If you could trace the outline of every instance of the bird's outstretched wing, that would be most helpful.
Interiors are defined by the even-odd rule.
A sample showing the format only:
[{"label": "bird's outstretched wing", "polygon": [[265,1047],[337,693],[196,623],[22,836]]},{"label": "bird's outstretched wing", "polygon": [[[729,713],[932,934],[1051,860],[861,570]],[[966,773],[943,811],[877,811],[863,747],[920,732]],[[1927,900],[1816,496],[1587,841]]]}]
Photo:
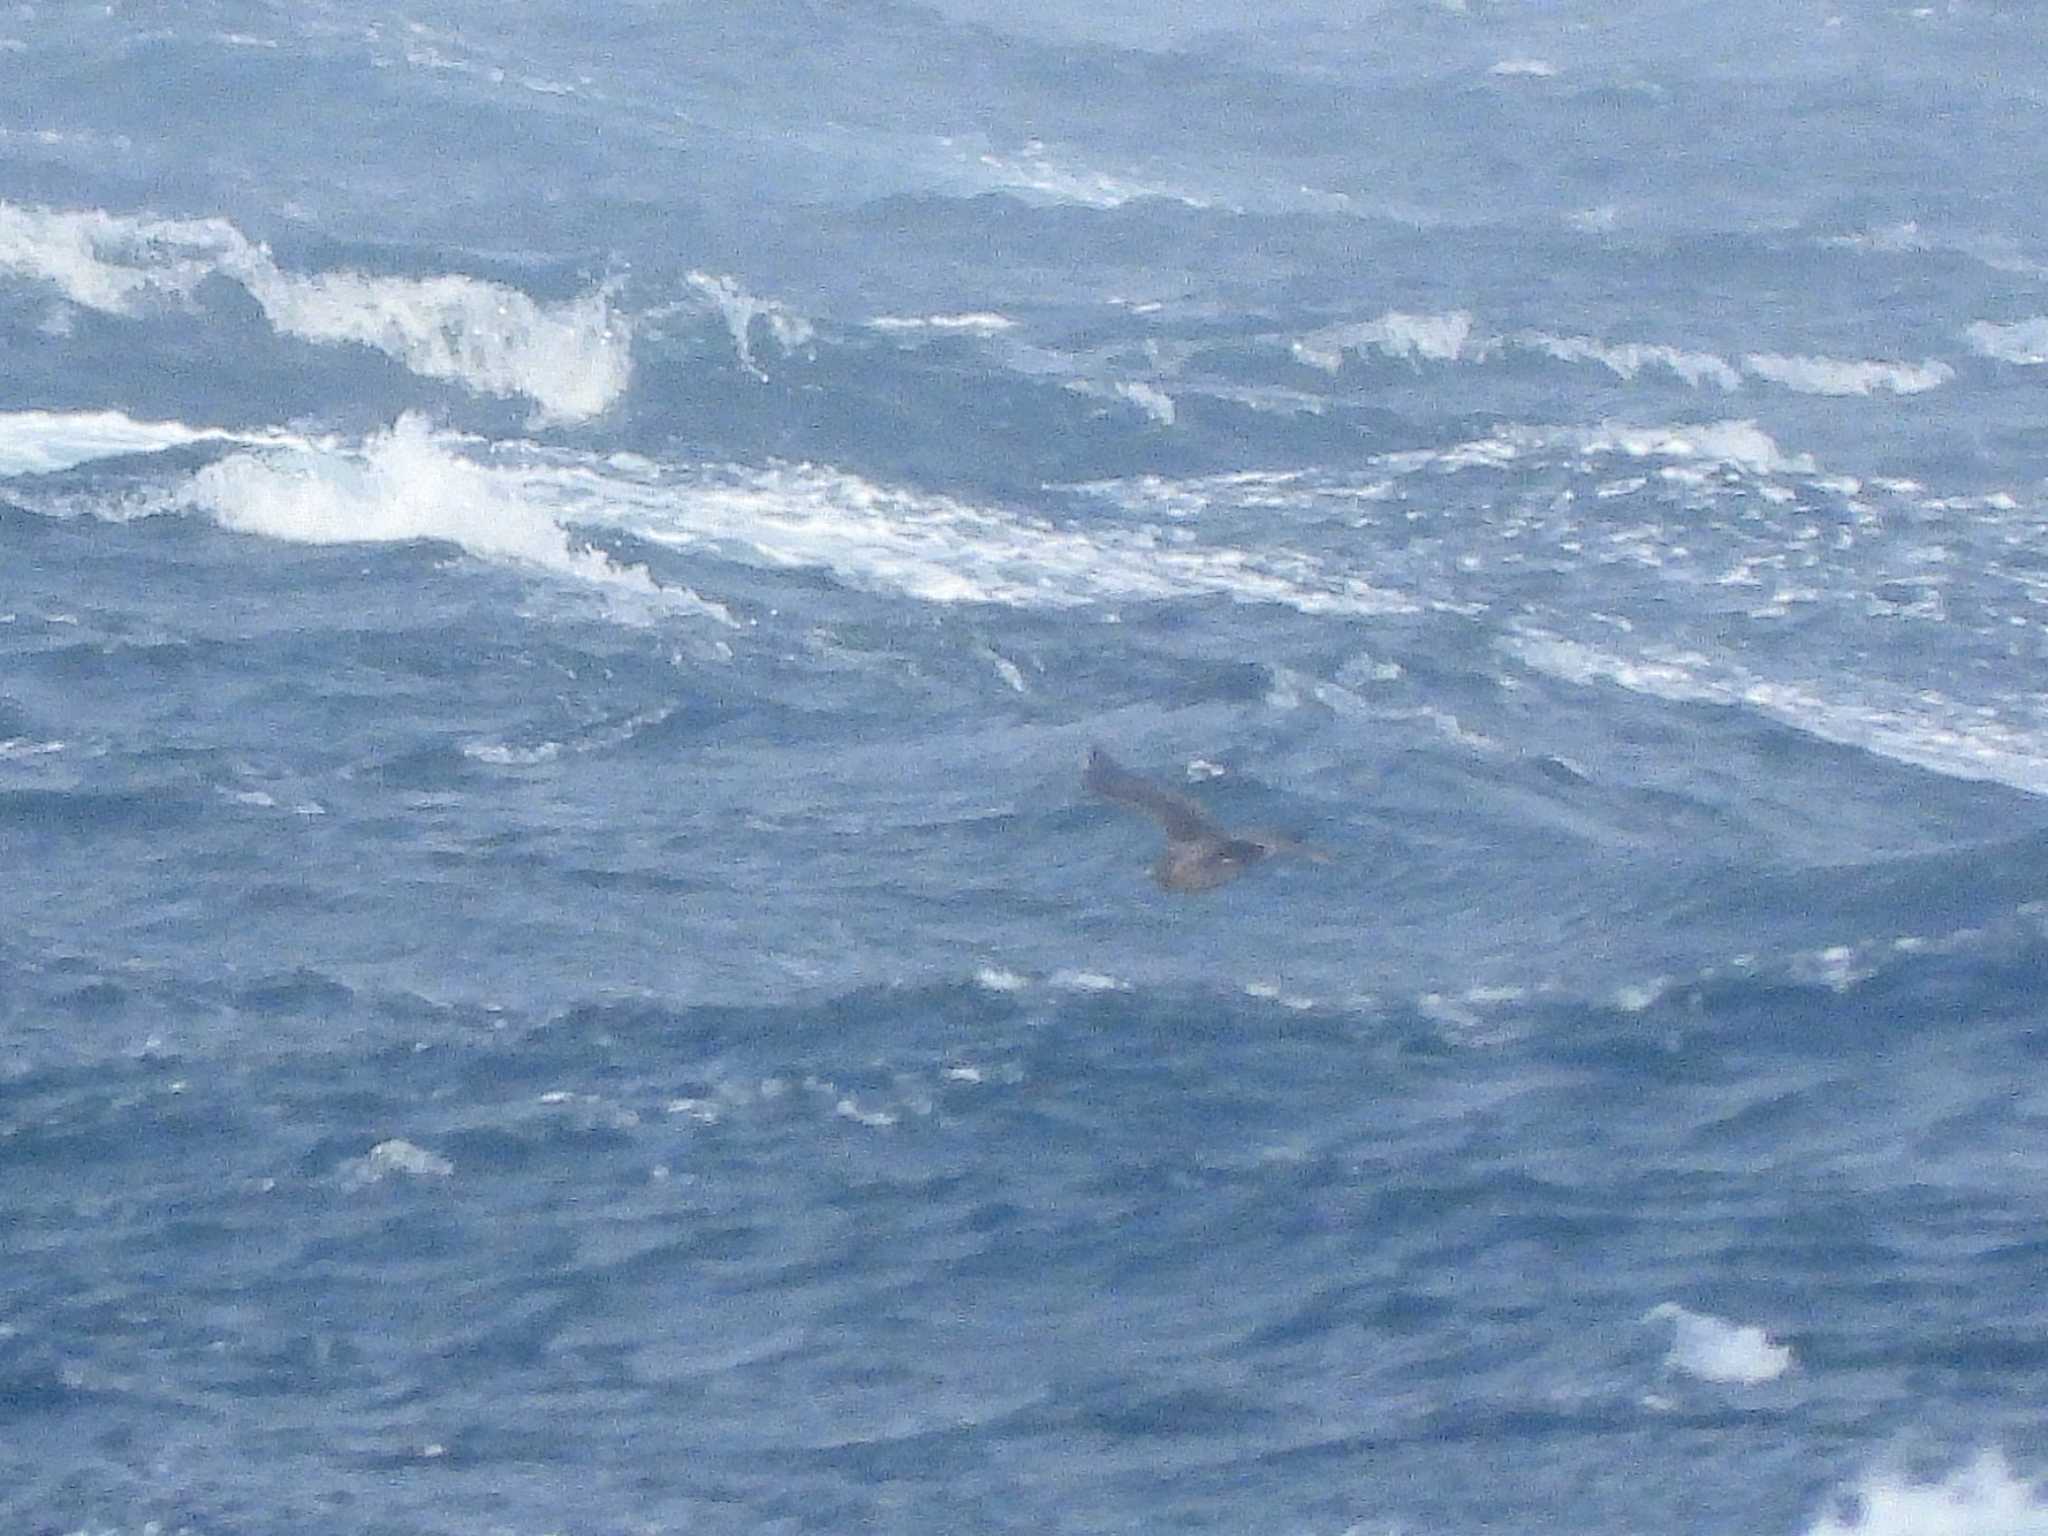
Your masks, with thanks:
[{"label": "bird's outstretched wing", "polygon": [[1099,796],[1152,817],[1159,822],[1171,844],[1226,840],[1227,835],[1195,802],[1121,767],[1098,747],[1091,750],[1084,774],[1084,786]]}]

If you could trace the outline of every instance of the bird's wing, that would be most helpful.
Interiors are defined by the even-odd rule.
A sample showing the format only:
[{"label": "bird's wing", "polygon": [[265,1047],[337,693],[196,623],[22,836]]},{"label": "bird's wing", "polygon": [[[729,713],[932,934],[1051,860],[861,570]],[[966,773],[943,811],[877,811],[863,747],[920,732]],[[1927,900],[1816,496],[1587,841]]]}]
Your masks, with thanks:
[{"label": "bird's wing", "polygon": [[1091,750],[1084,775],[1084,786],[1101,797],[1153,817],[1160,823],[1170,842],[1197,842],[1225,837],[1223,832],[1194,801],[1124,769],[1107,756],[1099,747]]}]

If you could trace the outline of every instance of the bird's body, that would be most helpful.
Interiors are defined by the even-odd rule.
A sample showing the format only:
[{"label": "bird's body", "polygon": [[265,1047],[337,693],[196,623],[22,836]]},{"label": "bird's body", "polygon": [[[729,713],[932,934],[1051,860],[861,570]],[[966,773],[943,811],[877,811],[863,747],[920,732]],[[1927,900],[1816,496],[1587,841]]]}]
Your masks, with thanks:
[{"label": "bird's body", "polygon": [[1276,854],[1293,853],[1323,863],[1328,856],[1286,838],[1265,834],[1236,836],[1219,825],[1193,800],[1118,766],[1100,747],[1090,751],[1083,783],[1092,792],[1112,802],[1143,813],[1159,823],[1166,836],[1166,848],[1151,869],[1154,880],[1166,890],[1191,893],[1211,889],[1234,880],[1252,866]]}]

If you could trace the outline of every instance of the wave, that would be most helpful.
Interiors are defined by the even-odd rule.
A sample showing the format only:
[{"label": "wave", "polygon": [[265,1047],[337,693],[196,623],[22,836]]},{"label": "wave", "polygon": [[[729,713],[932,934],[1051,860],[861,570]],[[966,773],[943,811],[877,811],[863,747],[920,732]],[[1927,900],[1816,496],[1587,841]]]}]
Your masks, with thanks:
[{"label": "wave", "polygon": [[1693,651],[1657,650],[1629,657],[1556,634],[1529,632],[1503,640],[1504,649],[1532,670],[1575,684],[1611,684],[1633,692],[1681,703],[1705,703],[1750,709],[1812,737],[1955,778],[1994,782],[2035,794],[2048,794],[2048,734],[1987,719],[1985,710],[1922,689],[1887,697],[1876,685],[1864,698],[1833,691],[1851,685],[1767,679],[1734,661]]},{"label": "wave", "polygon": [[756,566],[820,569],[855,587],[888,591],[935,604],[986,603],[1029,609],[1072,607],[1109,601],[1153,601],[1212,595],[1246,603],[1272,602],[1307,613],[1376,614],[1411,611],[1410,599],[1296,551],[1169,541],[1145,527],[1069,526],[1012,510],[870,481],[851,473],[814,465],[674,469],[626,454],[599,460],[535,449],[515,468],[508,452],[505,470],[521,495],[552,507],[559,518],[615,528],[672,549],[708,549]]},{"label": "wave", "polygon": [[756,360],[751,341],[756,320],[762,322],[780,350],[787,355],[810,343],[814,333],[809,321],[778,301],[757,297],[731,276],[692,271],[686,277],[691,286],[713,306],[725,322],[742,366],[758,379],[768,378]]},{"label": "wave", "polygon": [[1324,328],[1297,339],[1290,349],[1299,361],[1333,374],[1342,369],[1344,354],[1374,350],[1389,358],[1446,362],[1487,354],[1489,344],[1472,345],[1472,316],[1464,310],[1440,314],[1419,314],[1390,310],[1374,320]]},{"label": "wave", "polygon": [[868,328],[890,334],[950,334],[995,335],[1015,328],[1017,321],[994,312],[968,312],[956,314],[936,314],[925,316],[875,316],[867,322]]},{"label": "wave", "polygon": [[1809,1527],[1805,1536],[1992,1536],[2048,1536],[2048,1498],[2040,1487],[2017,1475],[2001,1451],[1987,1450],[1941,1479],[1918,1482],[1892,1470],[1875,1470],[1862,1476],[1839,1502],[1841,1506],[1822,1515]]},{"label": "wave", "polygon": [[1665,1362],[1670,1368],[1709,1382],[1755,1385],[1775,1379],[1792,1366],[1792,1350],[1773,1342],[1761,1328],[1734,1324],[1709,1314],[1697,1313],[1669,1301],[1650,1309],[1645,1321],[1671,1322],[1675,1339]]},{"label": "wave", "polygon": [[2048,317],[2038,316],[2009,324],[1980,321],[1969,326],[1964,333],[1966,339],[1977,354],[1992,360],[2020,366],[2037,366],[2048,363]]},{"label": "wave", "polygon": [[1171,395],[1153,385],[1141,382],[1122,381],[1106,384],[1084,379],[1074,379],[1063,386],[1073,393],[1120,402],[1132,406],[1160,426],[1172,427],[1177,419],[1177,408]]},{"label": "wave", "polygon": [[1898,362],[1844,360],[1825,357],[1786,356],[1775,354],[1749,354],[1742,360],[1745,373],[1802,393],[1832,396],[1865,395],[1881,392],[1903,395],[1921,393],[1938,387],[1954,378],[1953,367],[1934,359],[1916,365]]},{"label": "wave", "polygon": [[[1296,469],[1250,470],[1181,478],[1151,475],[1079,483],[1071,489],[1121,505],[1135,515],[1189,521],[1214,508],[1253,507],[1268,515],[1284,509],[1299,511],[1324,504],[1349,509],[1390,498],[1401,480],[1417,475],[1481,470],[1502,471],[1521,464],[1547,468],[1563,458],[1575,472],[1594,473],[1604,460],[1658,461],[1660,478],[1682,481],[1718,471],[1767,480],[1776,476],[1816,477],[1820,470],[1810,455],[1785,451],[1756,421],[1744,418],[1690,423],[1569,425],[1503,424],[1486,436],[1428,448],[1392,450],[1372,457],[1366,474]],[[1639,489],[1646,481],[1619,482],[1628,489]],[[1897,482],[1903,491],[1920,489],[1908,482]]]},{"label": "wave", "polygon": [[[374,543],[443,539],[484,560],[527,566],[736,625],[728,609],[573,539],[573,526],[613,528],[669,549],[709,552],[769,569],[819,569],[848,584],[941,604],[988,603],[1031,609],[1213,596],[1316,613],[1367,615],[1413,611],[1411,598],[1291,549],[1167,539],[1151,526],[1069,526],[1008,509],[868,481],[857,475],[812,465],[670,467],[630,453],[599,457],[515,442],[479,443],[431,427],[415,413],[355,444],[283,433],[243,434],[102,415],[0,414],[0,468],[74,466],[109,454],[159,451],[205,441],[242,447],[206,465],[169,492],[148,496],[118,515],[194,508],[234,531],[304,543]],[[1163,421],[1172,403],[1163,399],[1130,402]],[[103,498],[89,506],[102,516],[117,510]]]},{"label": "wave", "polygon": [[257,435],[194,427],[175,421],[141,422],[115,411],[83,412],[24,411],[0,413],[0,478],[55,473],[96,460],[134,454],[150,454],[202,442],[248,443],[270,439]]},{"label": "wave", "polygon": [[1516,344],[1566,363],[1592,362],[1603,366],[1625,380],[1633,380],[1640,372],[1653,367],[1666,369],[1694,388],[1708,381],[1729,392],[1740,388],[1742,380],[1738,370],[1717,354],[1687,350],[1663,345],[1634,343],[1606,344],[1587,337],[1567,337],[1530,333],[1518,338]]},{"label": "wave", "polygon": [[205,281],[223,277],[242,286],[278,333],[319,344],[359,344],[381,352],[419,376],[454,382],[478,394],[531,398],[546,418],[574,421],[599,415],[624,393],[631,378],[631,327],[615,310],[605,286],[561,303],[545,304],[513,287],[457,274],[411,278],[338,271],[298,274],[282,270],[268,251],[224,219],[180,220],[40,208],[0,202],[0,271],[53,286],[71,303],[113,316],[140,317],[154,304],[189,308]]},{"label": "wave", "polygon": [[2048,269],[2025,255],[2013,237],[1992,233],[1931,229],[1911,220],[1820,238],[1820,245],[1866,254],[1891,255],[1953,252],[1995,270],[2038,276]]},{"label": "wave", "polygon": [[445,540],[482,559],[530,567],[596,584],[631,597],[702,614],[735,625],[730,612],[690,591],[657,583],[643,566],[622,564],[601,550],[577,545],[553,508],[520,494],[517,480],[461,455],[454,437],[436,433],[418,416],[410,413],[354,450],[308,442],[225,457],[196,472],[181,495],[228,529],[301,543],[320,544]]},{"label": "wave", "polygon": [[1040,140],[1032,140],[1010,153],[988,148],[975,156],[976,177],[997,191],[1097,209],[1113,209],[1139,199],[1166,199],[1197,209],[1215,206],[1215,199],[1172,184],[1105,172],[1066,157]]},{"label": "wave", "polygon": [[1819,469],[1810,455],[1786,452],[1751,418],[1707,422],[1639,425],[1623,423],[1560,426],[1507,424],[1484,438],[1471,439],[1443,448],[1396,451],[1378,456],[1373,464],[1399,474],[1503,466],[1534,455],[1569,454],[1583,461],[1611,458],[1662,460],[1673,466],[1734,470],[1753,476],[1815,475]]},{"label": "wave", "polygon": [[1372,353],[1409,362],[1482,363],[1515,353],[1535,355],[1566,364],[1597,364],[1627,381],[1652,368],[1670,373],[1693,389],[1708,383],[1730,392],[1743,388],[1745,380],[1758,380],[1800,393],[1832,396],[1924,393],[1953,380],[1954,368],[1935,358],[1916,363],[1753,352],[1734,361],[1715,353],[1644,342],[1610,342],[1582,335],[1559,335],[1536,329],[1498,335],[1481,331],[1468,311],[1421,314],[1389,310],[1376,319],[1321,328],[1291,340],[1288,347],[1298,361],[1334,375],[1342,369],[1346,355]]}]

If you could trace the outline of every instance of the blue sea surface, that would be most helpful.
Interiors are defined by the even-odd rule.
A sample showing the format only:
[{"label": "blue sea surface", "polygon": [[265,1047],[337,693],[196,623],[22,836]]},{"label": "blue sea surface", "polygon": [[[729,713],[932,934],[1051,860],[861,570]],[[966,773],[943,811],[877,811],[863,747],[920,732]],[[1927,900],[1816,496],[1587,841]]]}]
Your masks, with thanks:
[{"label": "blue sea surface", "polygon": [[[2048,1536],[2048,153],[2048,11],[1999,1],[1289,0],[1253,11],[1151,0],[773,0],[27,4],[0,11],[0,1530],[25,1536],[593,1536],[829,1532]],[[1093,746],[1238,826],[1320,849],[1193,896],[1152,883],[1160,829],[1083,786]]]}]

